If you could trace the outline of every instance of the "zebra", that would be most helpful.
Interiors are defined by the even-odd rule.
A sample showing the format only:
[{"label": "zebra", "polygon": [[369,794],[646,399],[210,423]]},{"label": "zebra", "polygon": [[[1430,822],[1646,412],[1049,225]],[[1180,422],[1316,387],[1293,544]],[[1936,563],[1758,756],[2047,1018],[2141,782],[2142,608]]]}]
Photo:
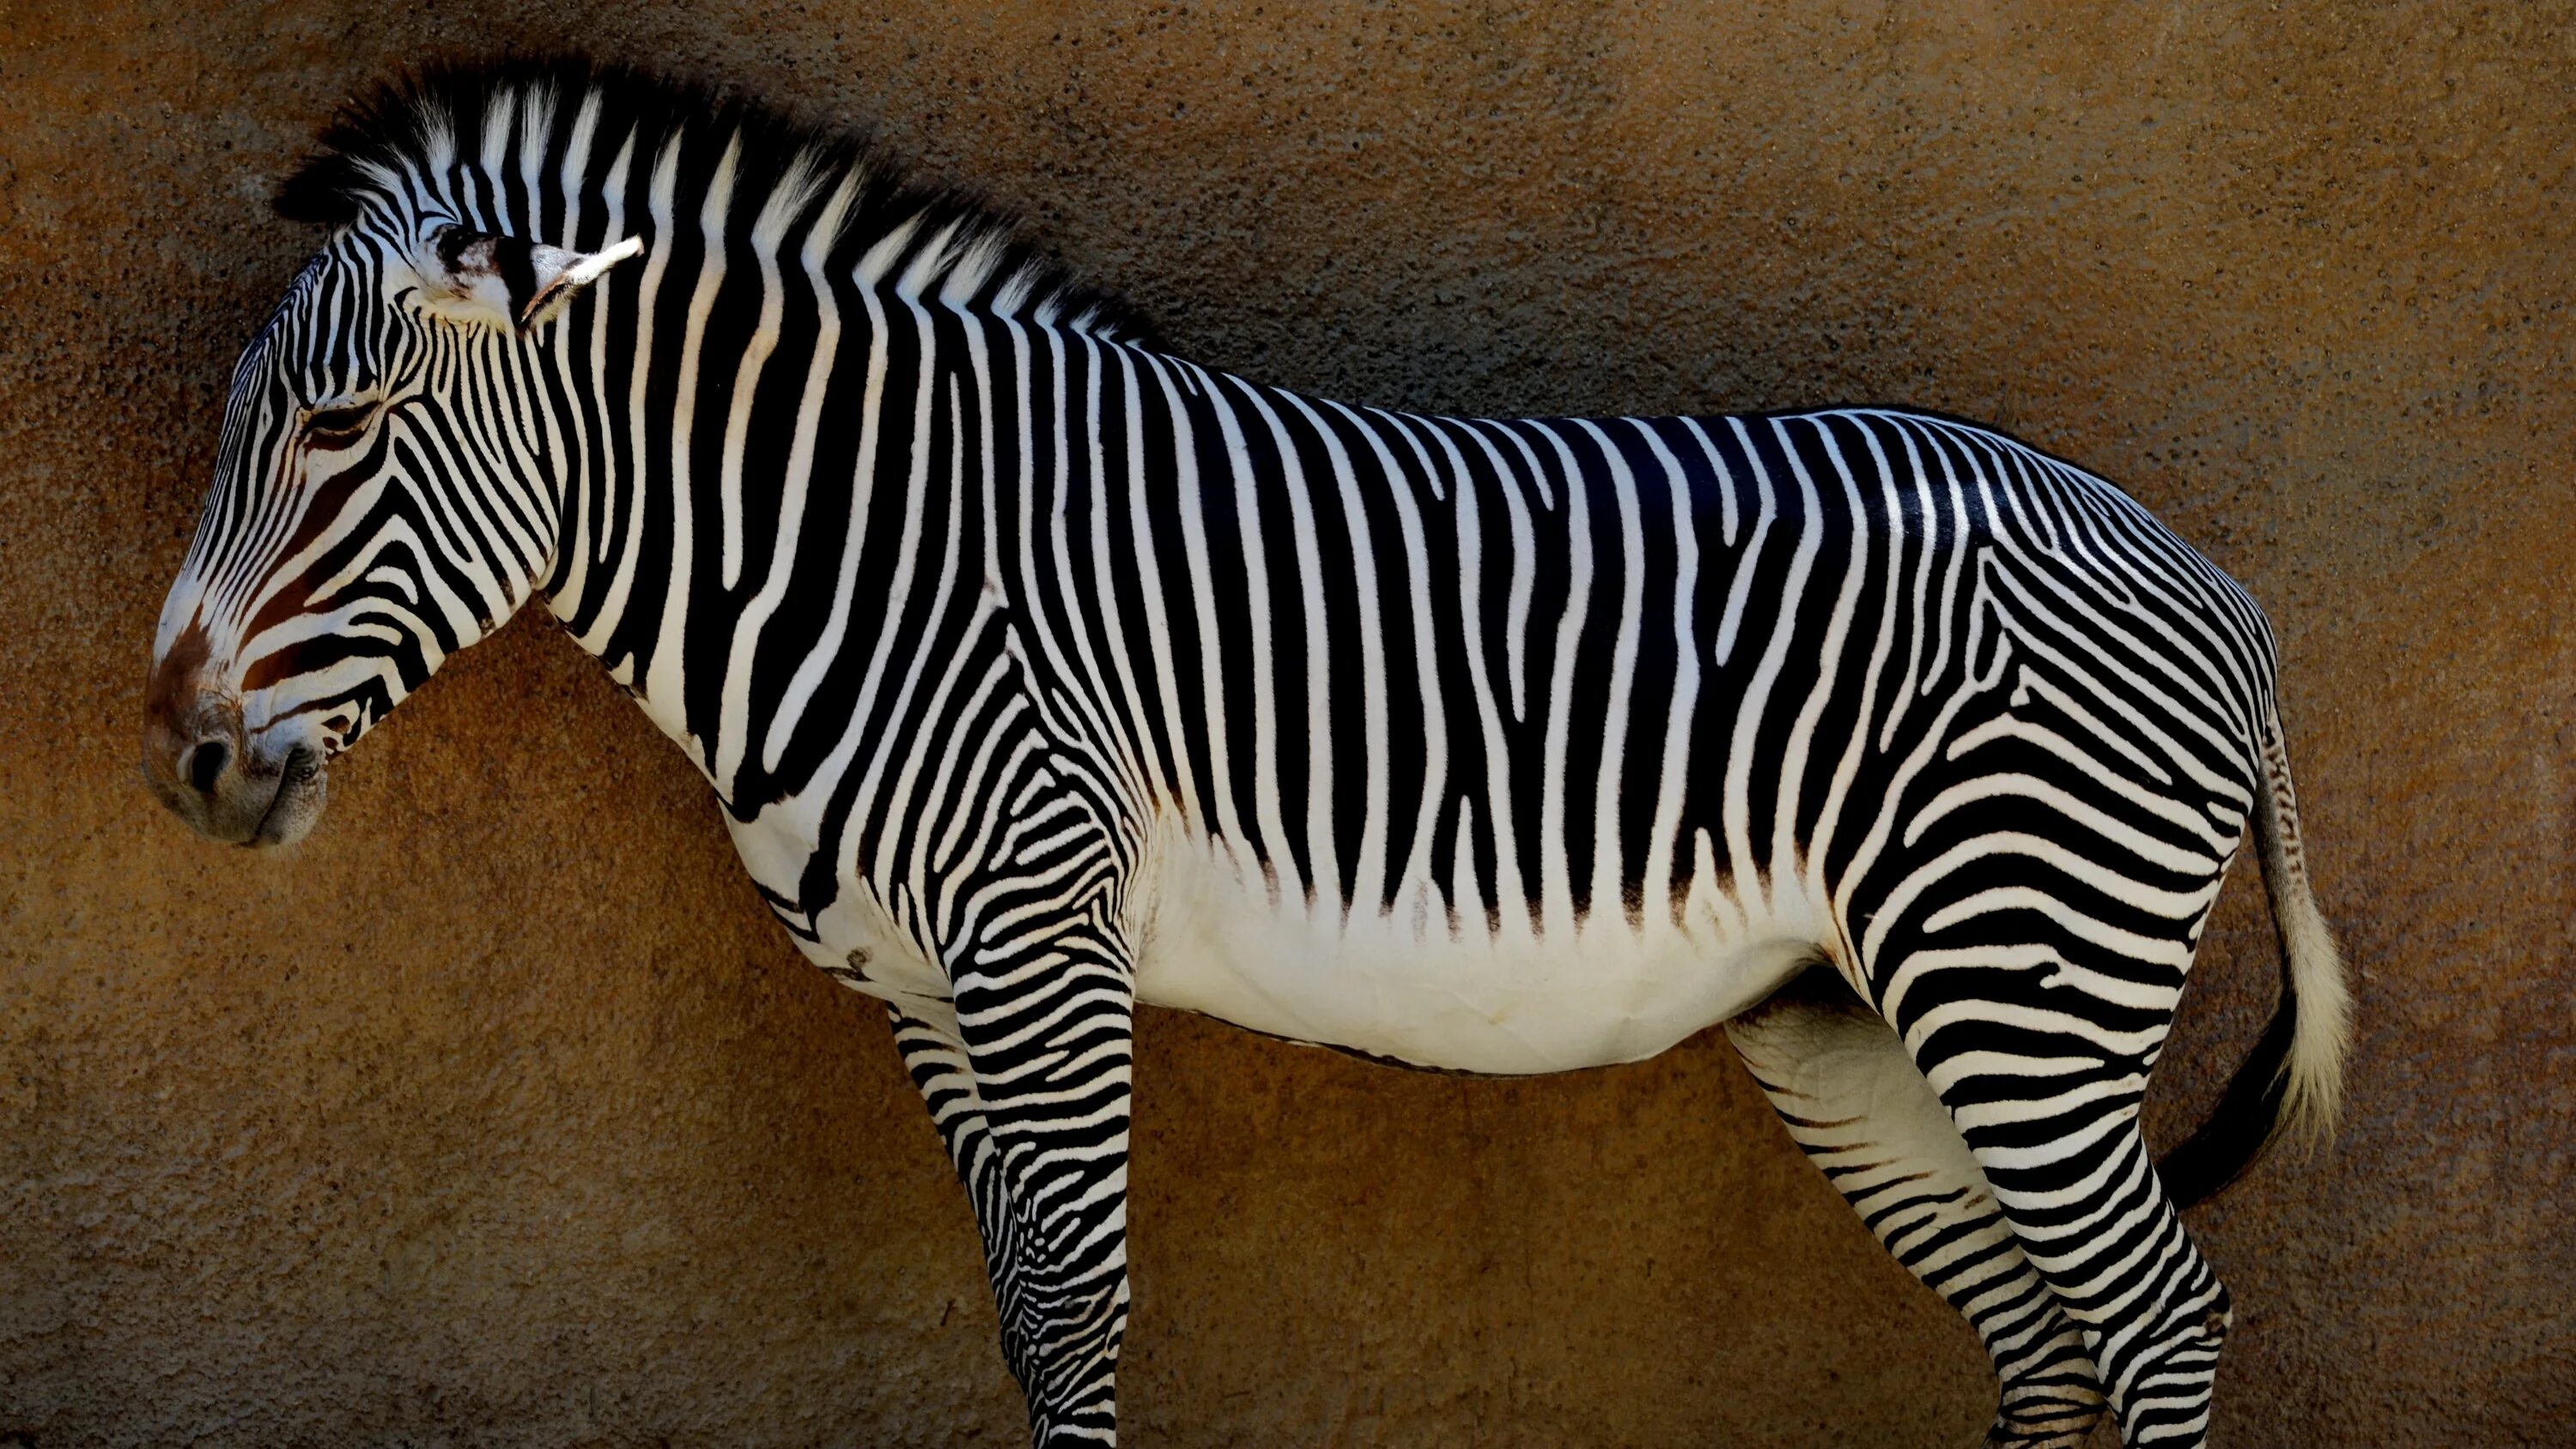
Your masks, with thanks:
[{"label": "zebra", "polygon": [[[1128,1313],[1125,1200],[1134,1006],[1153,1003],[1409,1067],[1512,1076],[1639,1060],[1720,1022],[1792,1137],[1892,1254],[1980,1334],[2000,1383],[1990,1445],[2077,1445],[2108,1412],[2126,1445],[2203,1443],[2230,1299],[2177,1218],[2278,1140],[2322,1137],[2341,1095],[2348,991],[2303,862],[2269,625],[2249,594],[2115,488],[2072,464],[1960,419],[1885,407],[1700,417],[1491,420],[1410,415],[1263,387],[1171,355],[1133,311],[1041,258],[991,209],[910,182],[874,149],[745,99],[575,59],[453,67],[390,81],[342,114],[275,203],[326,236],[236,365],[203,516],[160,617],[145,705],[143,774],[166,805],[214,840],[285,846],[318,820],[330,760],[535,595],[705,776],[750,878],[805,957],[879,1000],[977,1217],[1006,1356],[1040,1446],[1115,1442],[1115,1370]],[[2281,937],[2282,1003],[2207,1126],[2158,1164],[2138,1112],[2221,880],[2250,837]]]}]

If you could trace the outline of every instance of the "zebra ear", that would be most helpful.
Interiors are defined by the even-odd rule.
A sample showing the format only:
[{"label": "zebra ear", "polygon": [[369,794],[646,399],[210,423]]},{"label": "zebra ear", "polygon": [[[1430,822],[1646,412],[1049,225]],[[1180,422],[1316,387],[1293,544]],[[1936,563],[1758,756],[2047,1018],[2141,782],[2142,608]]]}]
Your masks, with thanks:
[{"label": "zebra ear", "polygon": [[597,252],[583,253],[450,225],[431,233],[421,269],[425,277],[453,308],[524,334],[557,315],[572,298],[619,263],[643,253],[643,238],[631,236]]}]

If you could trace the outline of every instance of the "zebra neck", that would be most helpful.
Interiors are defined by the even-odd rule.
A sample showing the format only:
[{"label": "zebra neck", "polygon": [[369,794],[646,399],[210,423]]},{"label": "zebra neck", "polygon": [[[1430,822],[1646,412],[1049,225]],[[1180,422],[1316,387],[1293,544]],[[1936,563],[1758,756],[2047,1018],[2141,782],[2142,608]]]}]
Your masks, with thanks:
[{"label": "zebra neck", "polygon": [[[934,643],[959,641],[978,611],[994,612],[988,521],[1026,481],[1028,454],[1083,451],[1056,443],[1064,423],[1048,400],[1015,385],[1014,365],[1052,329],[924,305],[880,290],[855,288],[830,297],[821,317],[796,326],[705,324],[702,331],[642,346],[633,378],[602,377],[598,427],[576,418],[568,433],[596,441],[569,460],[557,560],[547,585],[550,609],[685,751],[739,815],[806,788],[825,770],[846,770],[886,728],[906,674]],[[1030,431],[1048,445],[1022,447]]]},{"label": "zebra neck", "polygon": [[627,386],[612,374],[598,390],[621,405],[568,475],[551,609],[694,761],[737,817],[855,775],[916,742],[941,690],[1009,653],[1051,731],[1128,802],[1177,801],[1196,813],[1225,788],[1194,775],[1186,721],[1217,702],[1211,651],[1270,648],[1245,632],[1264,606],[1244,590],[1246,569],[1317,578],[1317,481],[1335,496],[1336,549],[1364,546],[1355,500],[1403,490],[1402,469],[1351,410],[1262,388],[1072,326],[946,307],[865,289],[841,294],[811,326],[704,330],[692,365],[686,338],[640,349],[647,375]]}]

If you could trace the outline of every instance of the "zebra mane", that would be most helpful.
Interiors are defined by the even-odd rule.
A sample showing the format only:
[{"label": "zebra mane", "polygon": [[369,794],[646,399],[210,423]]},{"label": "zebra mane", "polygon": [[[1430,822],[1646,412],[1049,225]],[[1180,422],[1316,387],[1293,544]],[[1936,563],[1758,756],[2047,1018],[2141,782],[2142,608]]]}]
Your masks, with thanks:
[{"label": "zebra mane", "polygon": [[[831,265],[862,282],[1132,343],[1151,343],[1153,328],[1123,300],[1075,280],[1063,267],[1020,237],[1009,215],[961,191],[914,183],[888,152],[845,130],[810,124],[740,95],[570,56],[433,66],[387,82],[345,107],[319,138],[319,149],[280,185],[272,206],[286,220],[339,227],[390,201],[387,175],[407,172],[448,190],[458,216],[487,214],[487,198],[526,207],[525,170],[557,171],[585,107],[597,106],[591,146],[601,168],[629,135],[641,168],[676,136],[697,190],[729,142],[737,147],[728,231],[745,243],[762,223],[780,237],[815,218],[846,183],[855,193],[828,248]],[[542,144],[547,165],[530,169],[521,151]],[[783,204],[783,217],[762,215],[775,195]]]}]

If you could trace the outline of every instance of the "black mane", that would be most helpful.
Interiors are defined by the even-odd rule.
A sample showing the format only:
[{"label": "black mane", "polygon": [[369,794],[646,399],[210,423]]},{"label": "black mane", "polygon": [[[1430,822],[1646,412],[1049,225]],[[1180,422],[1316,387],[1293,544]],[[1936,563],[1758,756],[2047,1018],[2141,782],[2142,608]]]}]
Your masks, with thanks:
[{"label": "black mane", "polygon": [[637,157],[649,157],[674,133],[715,143],[739,135],[735,206],[756,205],[801,157],[826,182],[855,174],[862,184],[836,251],[855,256],[896,227],[915,218],[925,239],[954,224],[946,270],[979,244],[1000,257],[979,294],[988,299],[1011,298],[1014,312],[1054,315],[1094,333],[1130,342],[1150,342],[1153,328],[1125,301],[1077,280],[1057,262],[1021,239],[1010,215],[960,190],[914,184],[886,150],[844,129],[809,123],[735,93],[578,57],[547,57],[430,65],[384,83],[345,107],[318,137],[319,150],[284,180],[272,198],[276,214],[289,221],[337,227],[354,223],[382,190],[368,169],[421,157],[429,129],[442,118],[463,150],[479,132],[495,97],[551,92],[555,98],[554,140],[562,145],[582,99],[595,95],[600,103],[599,136],[634,135]]}]

